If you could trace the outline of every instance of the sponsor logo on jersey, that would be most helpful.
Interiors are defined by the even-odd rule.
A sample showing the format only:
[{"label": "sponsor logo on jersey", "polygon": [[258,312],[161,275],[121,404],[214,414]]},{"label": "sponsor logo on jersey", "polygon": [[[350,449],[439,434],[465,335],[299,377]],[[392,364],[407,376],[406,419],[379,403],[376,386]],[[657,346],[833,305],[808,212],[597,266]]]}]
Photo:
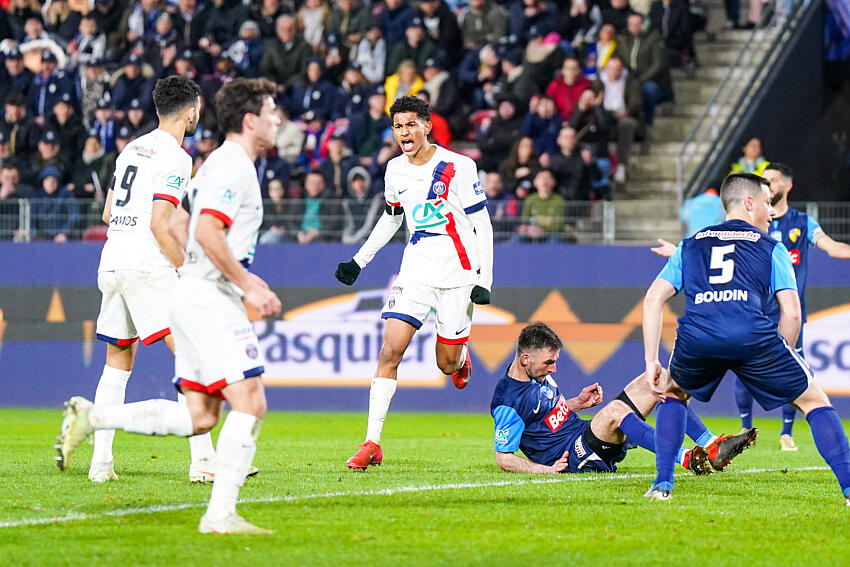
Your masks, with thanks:
[{"label": "sponsor logo on jersey", "polygon": [[509,436],[509,428],[505,428],[507,429],[496,430],[495,435],[495,442],[498,444],[507,444],[509,439],[508,434]]},{"label": "sponsor logo on jersey", "polygon": [[234,197],[234,193],[230,189],[226,187],[219,187],[216,191],[218,198],[222,201],[226,203],[231,203]]},{"label": "sponsor logo on jersey", "polygon": [[415,226],[415,230],[423,230],[447,224],[448,222],[446,216],[442,213],[445,203],[441,202],[434,204],[428,202],[418,205],[412,210],[412,215]]},{"label": "sponsor logo on jersey", "polygon": [[551,431],[556,432],[567,419],[570,414],[570,410],[563,395],[560,395],[557,403],[551,412],[546,416],[544,421]]},{"label": "sponsor logo on jersey", "polygon": [[474,194],[479,195],[484,194],[484,190],[481,185],[480,182],[476,181],[473,186],[473,188]]},{"label": "sponsor logo on jersey", "polygon": [[789,239],[792,243],[796,243],[798,239],[802,234],[802,231],[798,228],[793,228],[789,233],[788,235]]},{"label": "sponsor logo on jersey", "polygon": [[800,250],[796,249],[793,249],[788,251],[793,265],[799,265],[801,260]]},{"label": "sponsor logo on jersey", "polygon": [[694,299],[695,304],[718,302],[741,301],[748,301],[748,290],[733,289],[731,290],[713,290],[697,293]]},{"label": "sponsor logo on jersey", "polygon": [[760,240],[761,234],[753,231],[727,231],[705,230],[695,235],[695,239],[710,238],[716,238],[723,241],[734,240],[744,240],[752,242]]},{"label": "sponsor logo on jersey", "polygon": [[186,179],[177,175],[169,175],[166,181],[166,186],[173,189],[180,190],[182,186]]}]

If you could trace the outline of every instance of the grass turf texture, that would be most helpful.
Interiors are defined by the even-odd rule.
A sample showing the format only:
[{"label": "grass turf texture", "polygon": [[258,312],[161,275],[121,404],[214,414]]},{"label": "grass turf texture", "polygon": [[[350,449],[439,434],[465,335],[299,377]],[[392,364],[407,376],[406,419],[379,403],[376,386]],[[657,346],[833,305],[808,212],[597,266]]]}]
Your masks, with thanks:
[{"label": "grass turf texture", "polygon": [[[848,564],[846,541],[848,514],[835,479],[816,452],[806,420],[798,419],[794,434],[800,449],[796,454],[778,451],[779,419],[760,419],[760,440],[722,473],[700,478],[678,469],[675,497],[670,502],[649,502],[641,497],[654,473],[654,456],[640,448],[632,451],[614,475],[518,475],[499,472],[492,457],[492,423],[488,415],[391,413],[384,432],[384,464],[362,473],[345,470],[344,461],[361,441],[366,415],[333,413],[270,413],[264,423],[255,462],[262,472],[243,486],[239,511],[249,521],[276,531],[273,536],[203,536],[195,531],[211,488],[188,483],[188,442],[175,438],[157,438],[117,433],[115,447],[117,481],[99,485],[86,481],[91,446],[84,444],[73,457],[70,468],[61,474],[52,461],[52,444],[60,425],[60,411],[1,409],[2,439],[0,526],[0,565],[253,565],[438,565],[595,564],[662,565],[699,560],[714,567],[728,565]],[[737,419],[707,419],[714,433],[738,432]],[[76,521],[54,521],[70,514],[86,515]],[[29,519],[48,523],[8,526]]]}]

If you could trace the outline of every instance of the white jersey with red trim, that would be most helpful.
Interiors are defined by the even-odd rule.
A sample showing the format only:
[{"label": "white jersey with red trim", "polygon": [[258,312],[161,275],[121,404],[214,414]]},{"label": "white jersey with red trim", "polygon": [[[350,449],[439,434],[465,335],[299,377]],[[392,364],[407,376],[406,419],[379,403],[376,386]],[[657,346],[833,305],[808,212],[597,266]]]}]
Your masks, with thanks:
[{"label": "white jersey with red trim", "polygon": [[186,260],[180,270],[180,275],[216,280],[224,277],[206,255],[194,236],[200,214],[210,214],[221,220],[226,228],[226,241],[234,257],[247,269],[253,261],[259,229],[263,218],[263,203],[255,166],[243,147],[231,141],[226,141],[209,155],[191,182],[192,199]]},{"label": "white jersey with red trim", "polygon": [[112,187],[113,191],[107,240],[102,251],[98,272],[128,269],[144,271],[154,271],[174,268],[162,252],[150,228],[153,200],[162,199],[178,205],[191,175],[192,159],[170,134],[159,128],[129,143],[118,157]]},{"label": "white jersey with red trim", "polygon": [[390,206],[403,206],[410,239],[405,249],[400,271],[401,275],[433,287],[450,288],[476,284],[480,267],[475,233],[468,215],[486,207],[486,194],[479,181],[476,164],[468,157],[437,146],[435,153],[426,164],[419,166],[412,164],[404,154],[388,161],[385,177],[385,199]]}]

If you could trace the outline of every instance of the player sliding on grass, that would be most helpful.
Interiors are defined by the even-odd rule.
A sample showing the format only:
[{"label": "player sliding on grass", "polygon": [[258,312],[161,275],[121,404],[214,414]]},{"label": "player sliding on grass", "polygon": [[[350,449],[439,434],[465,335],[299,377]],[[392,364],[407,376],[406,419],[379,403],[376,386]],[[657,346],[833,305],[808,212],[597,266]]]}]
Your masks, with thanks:
[{"label": "player sliding on grass", "polygon": [[[644,421],[657,402],[643,375],[632,380],[618,396],[588,421],[580,419],[575,412],[595,406],[603,401],[602,388],[597,384],[585,387],[576,398],[565,399],[553,377],[563,341],[544,323],[533,323],[523,329],[518,339],[516,355],[506,374],[497,384],[491,403],[491,411],[495,424],[495,460],[499,467],[508,472],[545,473],[614,472],[617,464],[625,457],[627,448],[638,446],[654,452],[654,429]],[[677,462],[698,475],[710,474],[711,468],[721,471],[739,454],[753,443],[757,435],[756,428],[735,436],[713,436],[694,412],[688,409],[688,435],[698,444],[690,450],[678,449]],[[520,449],[527,458],[513,454]]]},{"label": "player sliding on grass", "polygon": [[[805,360],[790,345],[796,345],[801,323],[801,309],[791,260],[786,246],[767,235],[773,212],[767,181],[754,174],[731,174],[724,180],[719,194],[727,216],[724,223],[704,229],[680,243],[647,292],[644,302],[643,320],[646,378],[655,395],[664,402],[658,408],[656,422],[656,480],[644,496],[654,500],[668,500],[672,493],[675,454],[683,440],[687,418],[685,402],[691,397],[708,402],[728,370],[732,370],[764,409],[770,410],[790,402],[805,414],[818,450],[836,476],[847,502],[850,506],[850,448],[842,423]],[[681,290],[686,298],[685,314],[679,319],[677,339],[669,364],[669,374],[663,371],[658,358],[664,303]],[[778,326],[769,316],[776,302],[780,312]]]},{"label": "player sliding on grass", "polygon": [[334,277],[346,285],[352,285],[361,271],[393,236],[406,218],[410,236],[398,277],[391,287],[382,315],[386,325],[376,373],[371,384],[366,440],[346,463],[350,469],[365,469],[370,465],[379,465],[382,459],[380,443],[382,429],[397,383],[397,369],[411,340],[431,311],[435,312],[437,331],[436,357],[439,368],[451,377],[455,388],[464,388],[469,380],[471,364],[467,345],[474,304],[489,304],[492,281],[493,238],[484,189],[480,186],[476,166],[471,159],[430,143],[427,137],[431,130],[430,105],[417,97],[405,96],[394,102],[390,109],[394,138],[404,154],[388,161],[385,177],[385,211],[367,240],[351,261],[339,264]]}]

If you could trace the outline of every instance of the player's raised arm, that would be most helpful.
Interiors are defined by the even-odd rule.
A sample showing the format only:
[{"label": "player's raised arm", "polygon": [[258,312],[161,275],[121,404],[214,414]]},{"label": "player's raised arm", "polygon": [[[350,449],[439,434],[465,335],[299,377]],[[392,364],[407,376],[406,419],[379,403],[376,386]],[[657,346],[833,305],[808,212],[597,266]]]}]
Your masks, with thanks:
[{"label": "player's raised arm", "polygon": [[850,244],[836,241],[824,233],[816,240],[816,246],[827,253],[831,258],[846,259],[850,259]]}]

